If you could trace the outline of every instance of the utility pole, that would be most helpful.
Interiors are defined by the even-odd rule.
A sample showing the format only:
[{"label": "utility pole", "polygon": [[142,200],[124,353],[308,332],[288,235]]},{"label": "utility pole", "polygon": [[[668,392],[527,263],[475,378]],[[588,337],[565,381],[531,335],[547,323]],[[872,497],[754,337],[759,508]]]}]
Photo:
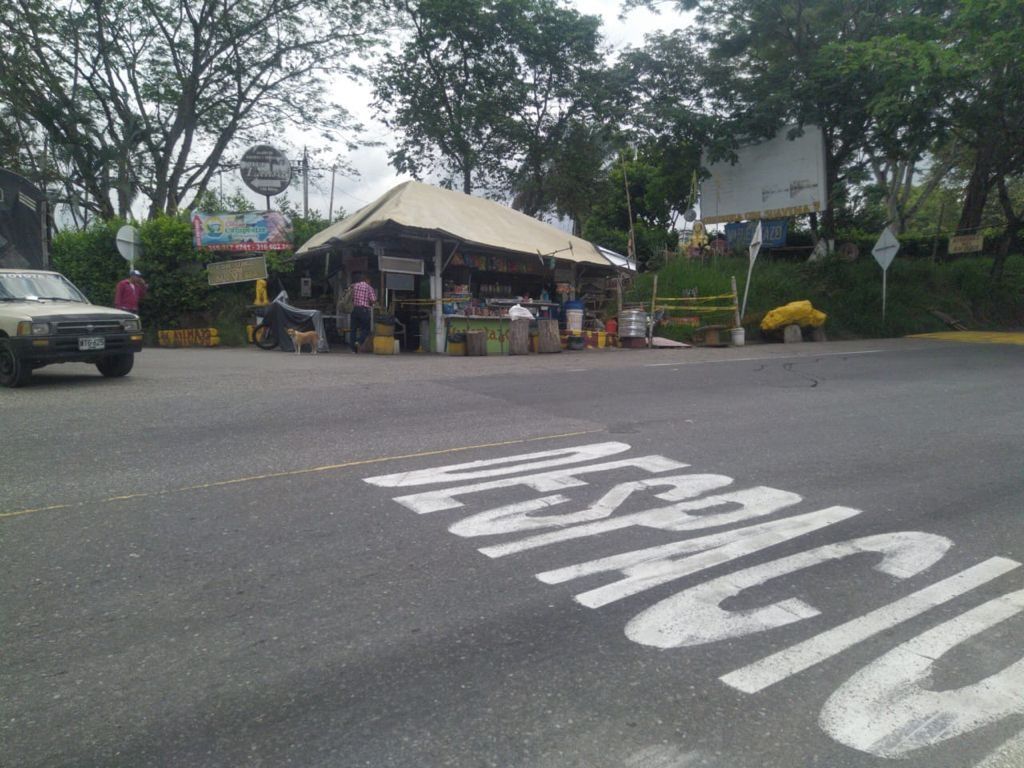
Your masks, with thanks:
[{"label": "utility pole", "polygon": [[635,264],[637,260],[636,249],[635,233],[633,221],[633,216],[627,171],[624,157],[620,155],[622,167],[629,225],[627,252],[627,258],[632,259]]},{"label": "utility pole", "polygon": [[309,173],[308,152],[306,147],[304,145],[302,165],[303,179],[303,217],[308,220],[308,189]]},{"label": "utility pole", "polygon": [[328,222],[329,223],[333,221],[333,207],[334,201],[335,181],[336,165],[332,165],[331,186],[329,207]]}]

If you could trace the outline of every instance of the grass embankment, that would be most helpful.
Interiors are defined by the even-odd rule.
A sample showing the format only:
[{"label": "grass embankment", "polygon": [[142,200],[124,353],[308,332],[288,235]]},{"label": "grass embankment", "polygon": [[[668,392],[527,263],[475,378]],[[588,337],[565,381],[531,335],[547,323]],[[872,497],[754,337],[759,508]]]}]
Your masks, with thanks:
[{"label": "grass embankment", "polygon": [[[995,285],[989,275],[991,258],[972,257],[937,263],[924,259],[897,259],[889,266],[887,282],[886,317],[882,319],[882,271],[871,257],[851,263],[832,260],[815,264],[759,258],[755,265],[743,324],[749,340],[760,338],[760,322],[767,311],[793,301],[806,299],[829,316],[825,328],[830,339],[894,337],[949,329],[931,310],[938,310],[962,322],[967,328],[993,330],[1024,327],[1024,256],[1016,255],[1008,259],[1002,283]],[[658,297],[677,297],[695,288],[702,297],[730,292],[730,277],[735,275],[741,302],[748,262],[741,258],[722,258],[705,265],[680,258],[658,271]],[[654,274],[639,274],[625,301],[650,303]],[[692,336],[692,329],[682,326],[661,326],[658,334],[683,340]],[[734,325],[731,313],[701,315],[702,324]],[[676,315],[693,314],[681,309]]]}]

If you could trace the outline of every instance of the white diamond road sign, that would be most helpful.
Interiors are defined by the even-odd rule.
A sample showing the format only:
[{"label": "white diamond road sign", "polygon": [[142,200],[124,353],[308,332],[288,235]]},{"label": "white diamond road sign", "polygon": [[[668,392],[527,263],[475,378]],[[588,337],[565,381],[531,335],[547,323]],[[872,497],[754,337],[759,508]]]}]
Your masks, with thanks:
[{"label": "white diamond road sign", "polygon": [[883,270],[887,270],[899,250],[900,243],[888,225],[881,234],[872,251],[876,260]]}]

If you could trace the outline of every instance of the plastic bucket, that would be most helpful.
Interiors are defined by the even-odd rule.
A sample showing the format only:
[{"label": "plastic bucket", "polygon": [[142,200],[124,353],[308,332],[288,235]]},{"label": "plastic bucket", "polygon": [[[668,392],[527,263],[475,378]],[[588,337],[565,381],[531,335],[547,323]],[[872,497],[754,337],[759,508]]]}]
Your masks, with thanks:
[{"label": "plastic bucket", "polygon": [[578,334],[582,332],[583,318],[583,309],[566,309],[566,326],[569,333]]},{"label": "plastic bucket", "polygon": [[745,342],[745,329],[742,327],[730,328],[731,340],[732,345],[737,347],[744,346]]}]

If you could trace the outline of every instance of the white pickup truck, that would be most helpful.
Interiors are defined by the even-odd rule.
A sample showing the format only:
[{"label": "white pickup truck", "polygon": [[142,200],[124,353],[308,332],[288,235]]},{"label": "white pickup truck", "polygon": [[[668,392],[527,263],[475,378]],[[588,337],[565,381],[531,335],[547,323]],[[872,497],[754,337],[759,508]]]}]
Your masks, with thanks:
[{"label": "white pickup truck", "polygon": [[29,383],[33,369],[54,363],[79,362],[94,364],[102,375],[108,377],[124,377],[133,367],[135,353],[141,351],[142,337],[140,320],[135,314],[92,304],[67,278],[54,271],[27,269],[0,269],[0,387],[19,387]]}]

